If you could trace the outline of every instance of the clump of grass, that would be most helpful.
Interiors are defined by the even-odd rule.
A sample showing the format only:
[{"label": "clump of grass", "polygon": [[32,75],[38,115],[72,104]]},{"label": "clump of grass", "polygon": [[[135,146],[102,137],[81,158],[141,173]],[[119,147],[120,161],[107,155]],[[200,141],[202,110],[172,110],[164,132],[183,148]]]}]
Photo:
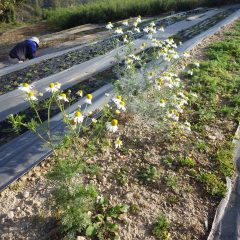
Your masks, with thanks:
[{"label": "clump of grass", "polygon": [[163,159],[163,163],[168,166],[171,167],[174,162],[174,160],[171,156],[167,156],[167,157]]},{"label": "clump of grass", "polygon": [[173,190],[177,189],[178,185],[178,180],[177,176],[176,176],[172,174],[173,175],[168,175],[164,177],[165,182],[167,187],[168,187]]},{"label": "clump of grass", "polygon": [[98,194],[96,188],[92,185],[87,185],[77,184],[69,187],[65,185],[62,185],[54,190],[53,198],[54,206],[54,212],[57,219],[61,220],[63,232],[67,239],[73,239],[77,231],[82,231],[87,228],[90,223],[91,225],[91,217],[89,214],[89,212],[94,210],[94,205],[96,201]]},{"label": "clump of grass", "polygon": [[210,172],[206,172],[204,173],[200,173],[198,176],[198,178],[204,185],[206,192],[213,196],[224,197],[226,192],[226,188],[225,183],[215,174]]},{"label": "clump of grass", "polygon": [[[199,97],[197,98],[192,107],[192,111],[194,115],[194,120],[196,124],[195,130],[202,135],[202,139],[207,139],[209,133],[204,129],[206,125],[212,126],[216,126],[216,122],[222,121],[224,125],[217,124],[224,135],[224,138],[219,141],[214,142],[218,144],[211,147],[211,142],[208,143],[203,140],[199,140],[194,144],[196,149],[207,154],[210,154],[209,158],[216,160],[209,162],[209,169],[214,169],[215,171],[207,171],[196,174],[191,174],[194,176],[204,185],[206,192],[213,196],[224,197],[226,190],[225,177],[233,175],[234,171],[232,137],[232,135],[237,128],[232,127],[233,131],[229,134],[225,134],[225,125],[230,124],[230,126],[238,126],[240,110],[239,105],[239,91],[236,89],[240,89],[239,73],[240,33],[240,24],[239,20],[231,31],[225,35],[225,39],[221,41],[215,42],[204,50],[208,60],[200,63],[201,68],[197,69],[194,75],[189,82],[189,86],[191,86],[191,91],[198,92]],[[202,131],[199,130],[202,125]]]},{"label": "clump of grass", "polygon": [[157,179],[159,179],[159,174],[156,168],[157,167],[151,166],[145,166],[147,167],[142,167],[138,172],[137,176],[140,181],[145,184],[152,182],[156,182]]},{"label": "clump of grass", "polygon": [[129,180],[128,177],[127,172],[125,172],[121,170],[117,172],[116,172],[112,175],[114,175],[114,177],[120,185],[124,186],[128,185]]},{"label": "clump of grass", "polygon": [[195,167],[196,163],[195,160],[189,157],[181,157],[179,160],[180,165],[184,167],[192,168]]},{"label": "clump of grass", "polygon": [[234,169],[233,156],[233,148],[232,144],[228,146],[227,146],[224,148],[219,150],[216,155],[215,157],[217,161],[219,164],[219,170],[225,177],[230,176],[234,173]]},{"label": "clump of grass", "polygon": [[155,224],[154,225],[153,230],[152,232],[155,237],[160,240],[166,240],[171,239],[169,231],[170,224],[167,219],[165,215],[161,214],[157,219]]},{"label": "clump of grass", "polygon": [[208,148],[207,142],[203,140],[199,140],[194,144],[197,149],[201,152],[203,152],[207,150]]}]

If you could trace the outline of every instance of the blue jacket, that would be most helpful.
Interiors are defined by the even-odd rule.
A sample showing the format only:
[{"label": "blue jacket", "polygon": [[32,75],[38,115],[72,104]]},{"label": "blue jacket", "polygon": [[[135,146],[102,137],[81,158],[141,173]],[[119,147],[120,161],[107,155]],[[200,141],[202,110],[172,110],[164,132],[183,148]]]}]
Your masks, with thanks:
[{"label": "blue jacket", "polygon": [[28,59],[32,59],[36,57],[36,53],[38,46],[34,41],[29,40],[25,40],[25,41],[19,43],[10,51],[9,56],[12,58],[17,58],[21,61],[24,61]]}]

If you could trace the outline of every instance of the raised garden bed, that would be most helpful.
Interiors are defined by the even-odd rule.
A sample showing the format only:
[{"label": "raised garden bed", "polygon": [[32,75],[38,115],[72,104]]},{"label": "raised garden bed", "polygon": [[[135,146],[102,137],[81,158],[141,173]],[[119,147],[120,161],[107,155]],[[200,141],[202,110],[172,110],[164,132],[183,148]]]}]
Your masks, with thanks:
[{"label": "raised garden bed", "polygon": [[197,24],[196,25],[185,30],[180,31],[177,35],[174,36],[174,39],[178,41],[184,42],[188,40],[205,31],[218,23],[224,19],[229,16],[233,13],[239,9],[235,8],[233,9],[229,9],[223,12],[221,12],[208,19],[205,20]]}]

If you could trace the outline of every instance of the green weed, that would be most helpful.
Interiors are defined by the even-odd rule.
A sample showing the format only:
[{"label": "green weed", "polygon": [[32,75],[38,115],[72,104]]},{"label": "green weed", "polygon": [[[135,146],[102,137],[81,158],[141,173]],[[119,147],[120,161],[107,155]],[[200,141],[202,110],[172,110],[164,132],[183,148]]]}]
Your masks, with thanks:
[{"label": "green weed", "polygon": [[173,175],[167,175],[169,176],[165,176],[164,179],[167,187],[172,188],[170,189],[175,190],[178,186],[178,180],[177,176]]},{"label": "green weed", "polygon": [[195,160],[189,157],[184,157],[186,158],[182,157],[179,159],[179,161],[180,165],[184,167],[192,168],[195,167],[196,163]]},{"label": "green weed", "polygon": [[212,195],[213,196],[224,197],[226,192],[226,188],[225,184],[216,174],[208,172],[204,172],[206,173],[201,173],[198,175],[198,179],[204,184],[206,192]]},{"label": "green weed", "polygon": [[223,146],[222,149],[219,150],[216,155],[215,158],[219,164],[219,171],[226,177],[228,176],[229,178],[233,174],[235,169],[233,161],[233,146],[231,145],[227,146]]},{"label": "green weed", "polygon": [[169,229],[170,225],[166,217],[162,214],[157,218],[157,220],[155,224],[154,223],[153,231],[152,231],[154,236],[158,239],[161,240],[166,240],[171,239],[170,236]]},{"label": "green weed", "polygon": [[155,182],[158,178],[159,180],[159,174],[156,168],[157,167],[152,166],[148,166],[146,167],[142,167],[138,172],[137,176],[139,180],[143,183]]}]

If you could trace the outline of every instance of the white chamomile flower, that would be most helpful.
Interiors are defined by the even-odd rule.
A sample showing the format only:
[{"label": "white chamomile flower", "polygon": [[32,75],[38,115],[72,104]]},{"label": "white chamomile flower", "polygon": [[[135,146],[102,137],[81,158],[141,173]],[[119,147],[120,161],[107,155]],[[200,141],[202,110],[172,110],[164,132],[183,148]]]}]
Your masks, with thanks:
[{"label": "white chamomile flower", "polygon": [[176,53],[174,53],[172,57],[174,59],[179,59],[181,57]]},{"label": "white chamomile flower", "polygon": [[149,31],[150,31],[148,26],[143,29],[143,30],[145,33],[149,33]]},{"label": "white chamomile flower", "polygon": [[70,102],[69,101],[67,98],[67,97],[65,93],[61,93],[58,97],[58,100],[66,102]]},{"label": "white chamomile flower", "polygon": [[79,90],[76,94],[81,97],[83,97],[83,90]]},{"label": "white chamomile flower", "polygon": [[136,20],[137,23],[141,23],[142,21],[141,16],[138,16]]},{"label": "white chamomile flower", "polygon": [[101,203],[99,202],[103,201],[104,197],[102,195],[98,195],[96,201],[97,203]]},{"label": "white chamomile flower", "polygon": [[122,96],[118,95],[117,97],[112,99],[112,100],[115,104],[119,104],[122,100]]},{"label": "white chamomile flower", "polygon": [[135,59],[133,60],[139,61],[140,59],[140,57],[133,54],[131,54],[130,53],[129,58]]},{"label": "white chamomile flower", "polygon": [[113,119],[111,122],[107,122],[106,124],[106,128],[109,132],[113,132],[113,133],[117,131],[118,129],[118,120],[117,119]]},{"label": "white chamomile flower", "polygon": [[121,111],[117,109],[115,112],[118,116],[121,112]]},{"label": "white chamomile flower", "polygon": [[190,54],[188,52],[184,52],[183,55],[183,57],[188,58],[190,57]]},{"label": "white chamomile flower", "polygon": [[135,32],[140,33],[140,28],[136,27],[134,29]]},{"label": "white chamomile flower", "polygon": [[126,43],[128,43],[128,36],[126,34],[123,38],[123,42]]},{"label": "white chamomile flower", "polygon": [[173,112],[169,112],[167,115],[167,117],[175,121],[178,121],[179,119],[179,114],[175,112],[171,111]]},{"label": "white chamomile flower", "polygon": [[133,26],[136,27],[138,26],[138,22],[136,20],[134,23],[133,21]]},{"label": "white chamomile flower", "polygon": [[165,30],[163,26],[162,25],[159,29],[159,31],[164,32]]},{"label": "white chamomile flower", "polygon": [[32,86],[27,83],[22,83],[21,85],[20,83],[19,90],[20,90],[27,93],[31,92],[32,88]]},{"label": "white chamomile flower", "polygon": [[82,123],[84,118],[80,111],[75,111],[74,113],[70,114],[69,115],[69,119],[72,120],[77,124]]},{"label": "white chamomile flower", "polygon": [[[55,83],[56,89],[57,87],[59,91],[61,87],[61,83],[57,82]],[[71,90],[68,91],[71,92]]]},{"label": "white chamomile flower", "polygon": [[183,108],[184,108],[182,104],[180,103],[177,105],[175,105],[176,108],[179,113],[183,113]]},{"label": "white chamomile flower", "polygon": [[174,85],[172,82],[173,81],[169,82],[166,82],[165,85],[171,89],[175,86]]},{"label": "white chamomile flower", "polygon": [[182,130],[183,129],[186,131],[191,132],[191,124],[190,123],[186,121],[182,126]]},{"label": "white chamomile flower", "polygon": [[90,218],[92,216],[92,212],[90,211],[88,211],[87,214]]},{"label": "white chamomile flower", "polygon": [[157,32],[156,27],[151,27],[150,30],[151,33],[154,34]]},{"label": "white chamomile flower", "polygon": [[120,101],[120,102],[116,104],[118,109],[124,111],[126,111],[125,104],[125,102],[124,101]]},{"label": "white chamomile flower", "polygon": [[34,93],[35,92],[28,92],[27,95],[27,100],[32,101],[37,101],[38,100]]},{"label": "white chamomile flower", "polygon": [[113,28],[113,25],[110,21],[106,26],[107,29],[110,30]]},{"label": "white chamomile flower", "polygon": [[52,83],[51,84],[50,82],[49,87],[46,88],[46,91],[49,92],[53,93],[58,91],[60,89],[59,85]]},{"label": "white chamomile flower", "polygon": [[191,95],[193,98],[197,98],[199,96],[195,93],[191,93]]},{"label": "white chamomile flower", "polygon": [[90,120],[94,123],[97,123],[97,119],[93,118]]},{"label": "white chamomile flower", "polygon": [[155,77],[155,73],[156,72],[152,71],[148,73],[148,79],[151,80]]},{"label": "white chamomile flower", "polygon": [[201,65],[197,62],[195,62],[194,64],[198,69],[200,66]]},{"label": "white chamomile flower", "polygon": [[156,26],[154,21],[153,20],[150,24],[151,27],[155,27]]},{"label": "white chamomile flower", "polygon": [[149,40],[152,40],[153,36],[152,34],[148,34],[147,37]]},{"label": "white chamomile flower", "polygon": [[179,92],[177,93],[180,97],[185,98],[186,96],[183,92]]},{"label": "white chamomile flower", "polygon": [[122,24],[125,26],[128,26],[129,24],[127,20],[125,20],[125,22],[124,20]]},{"label": "white chamomile flower", "polygon": [[90,104],[92,104],[92,98],[93,98],[92,94],[87,94],[86,96],[85,103]]},{"label": "white chamomile flower", "polygon": [[152,39],[152,44],[154,47],[158,47],[159,45],[159,41],[156,39]]},{"label": "white chamomile flower", "polygon": [[146,43],[142,43],[140,48],[141,50],[145,49],[145,48],[147,44]]},{"label": "white chamomile flower", "polygon": [[133,31],[129,30],[127,30],[127,33],[131,35],[135,34],[134,33]]},{"label": "white chamomile flower", "polygon": [[184,63],[186,64],[182,64],[181,69],[184,70],[187,68],[188,64]]},{"label": "white chamomile flower", "polygon": [[160,99],[160,101],[159,106],[164,108],[166,105],[166,101],[164,99]]},{"label": "white chamomile flower", "polygon": [[123,32],[122,28],[116,28],[114,32],[114,33],[119,34],[123,34]]},{"label": "white chamomile flower", "polygon": [[115,141],[115,147],[116,149],[121,148],[122,144],[122,140],[121,142],[120,138],[117,138]]}]

